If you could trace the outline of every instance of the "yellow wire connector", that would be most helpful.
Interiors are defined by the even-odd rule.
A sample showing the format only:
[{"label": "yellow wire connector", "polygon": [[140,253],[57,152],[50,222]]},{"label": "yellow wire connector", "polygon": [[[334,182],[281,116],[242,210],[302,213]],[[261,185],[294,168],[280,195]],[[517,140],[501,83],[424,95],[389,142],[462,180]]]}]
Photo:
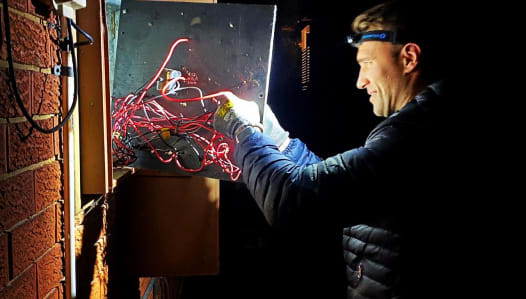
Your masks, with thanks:
[{"label": "yellow wire connector", "polygon": [[170,133],[170,129],[168,128],[162,128],[161,131],[161,135],[163,139],[168,140],[166,139],[170,138],[171,134]]},{"label": "yellow wire connector", "polygon": [[[183,76],[182,75],[181,71],[165,68],[162,72],[157,82],[156,89],[159,91],[163,89],[170,79],[172,79]],[[171,83],[175,85],[175,82]]]}]

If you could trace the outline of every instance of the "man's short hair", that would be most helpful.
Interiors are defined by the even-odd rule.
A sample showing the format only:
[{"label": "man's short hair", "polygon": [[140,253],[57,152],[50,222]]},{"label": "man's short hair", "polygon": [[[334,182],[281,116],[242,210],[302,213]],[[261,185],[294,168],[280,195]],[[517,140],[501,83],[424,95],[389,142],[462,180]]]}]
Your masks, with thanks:
[{"label": "man's short hair", "polygon": [[356,17],[352,24],[352,31],[356,33],[378,30],[392,31],[397,33],[397,36],[403,37],[401,41],[405,43],[412,42],[418,44],[422,50],[420,65],[422,73],[426,80],[433,81],[443,76],[444,62],[447,62],[447,54],[445,46],[448,41],[445,38],[446,25],[452,21],[447,19],[447,14],[440,13],[440,11],[446,12],[445,7],[441,7],[436,3],[433,5],[426,1],[392,0],[375,6],[365,11]]},{"label": "man's short hair", "polygon": [[363,32],[375,30],[402,31],[409,31],[408,24],[412,19],[407,15],[410,13],[408,7],[410,2],[406,1],[390,1],[388,2],[382,3],[366,10],[355,18],[352,24],[352,30],[355,32]]}]

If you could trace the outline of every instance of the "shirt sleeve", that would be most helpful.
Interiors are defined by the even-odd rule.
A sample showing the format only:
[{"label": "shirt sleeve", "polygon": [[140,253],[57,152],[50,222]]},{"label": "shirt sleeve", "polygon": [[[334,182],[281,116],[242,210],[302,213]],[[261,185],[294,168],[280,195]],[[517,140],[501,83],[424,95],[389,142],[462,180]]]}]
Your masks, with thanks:
[{"label": "shirt sleeve", "polygon": [[319,157],[308,149],[306,145],[299,139],[295,138],[296,139],[291,139],[289,144],[283,152],[284,155],[300,166],[312,164],[322,161]]},{"label": "shirt sleeve", "polygon": [[252,195],[265,216],[269,224],[273,226],[287,226],[303,221],[309,221],[313,216],[322,217],[324,213],[335,216],[343,203],[354,200],[346,196],[342,197],[342,192],[347,193],[349,189],[356,187],[376,176],[381,155],[373,148],[361,147],[322,160],[306,149],[304,143],[293,145],[282,153],[269,138],[259,132],[254,131],[236,146],[235,157],[243,172],[243,179]]}]

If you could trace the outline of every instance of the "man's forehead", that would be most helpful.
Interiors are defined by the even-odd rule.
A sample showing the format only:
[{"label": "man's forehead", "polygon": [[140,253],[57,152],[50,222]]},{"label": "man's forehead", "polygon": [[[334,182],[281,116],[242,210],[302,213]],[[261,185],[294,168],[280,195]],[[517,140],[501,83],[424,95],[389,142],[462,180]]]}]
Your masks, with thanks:
[{"label": "man's forehead", "polygon": [[385,51],[390,51],[392,46],[390,43],[378,41],[367,41],[365,42],[364,42],[358,46],[357,56],[357,61],[359,61],[367,58],[371,58],[375,56],[379,53]]}]

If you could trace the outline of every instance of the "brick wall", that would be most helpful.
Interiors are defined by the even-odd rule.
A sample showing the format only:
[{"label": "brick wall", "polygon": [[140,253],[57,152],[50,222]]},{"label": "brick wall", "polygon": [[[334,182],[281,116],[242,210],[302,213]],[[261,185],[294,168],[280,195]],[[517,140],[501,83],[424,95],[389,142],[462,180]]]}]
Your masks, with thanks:
[{"label": "brick wall", "polygon": [[[63,202],[63,166],[60,158],[62,154],[59,132],[52,134],[43,134],[34,130],[28,138],[22,140],[21,136],[29,133],[30,126],[25,120],[19,108],[14,105],[14,98],[8,85],[7,56],[4,34],[0,55],[0,298],[64,298],[64,287]],[[58,35],[57,30],[49,26],[49,22],[56,23],[55,16],[45,17],[37,14],[31,0],[9,0],[9,11],[13,55],[17,85],[24,105],[41,126],[49,128],[57,124],[61,100],[61,78],[51,74],[51,68],[58,63],[57,47],[54,42]],[[0,16],[2,31],[5,31],[3,16]]]}]

